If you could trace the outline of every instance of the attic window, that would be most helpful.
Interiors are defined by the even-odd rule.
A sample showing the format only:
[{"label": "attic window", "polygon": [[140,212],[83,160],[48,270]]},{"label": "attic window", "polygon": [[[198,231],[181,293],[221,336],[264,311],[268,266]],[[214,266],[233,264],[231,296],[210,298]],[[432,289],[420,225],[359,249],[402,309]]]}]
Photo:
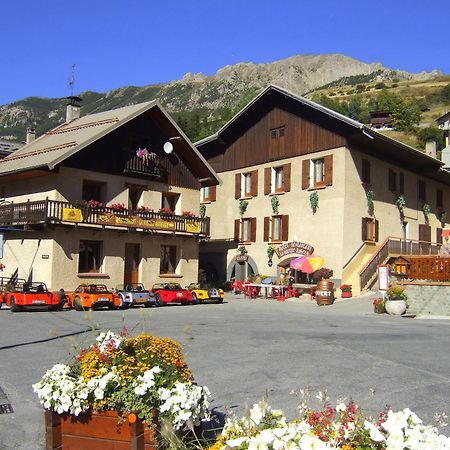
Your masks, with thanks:
[{"label": "attic window", "polygon": [[278,127],[270,130],[271,139],[275,139],[284,137],[285,135],[285,126],[281,126],[283,127]]}]

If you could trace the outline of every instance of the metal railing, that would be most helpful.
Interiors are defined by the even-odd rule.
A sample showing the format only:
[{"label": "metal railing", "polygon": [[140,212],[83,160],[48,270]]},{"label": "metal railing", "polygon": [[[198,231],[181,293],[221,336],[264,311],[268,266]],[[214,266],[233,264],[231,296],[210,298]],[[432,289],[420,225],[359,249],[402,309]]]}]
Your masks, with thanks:
[{"label": "metal railing", "polygon": [[[39,201],[29,201],[22,203],[13,203],[0,205],[0,226],[9,227],[48,223],[76,223],[108,227],[120,227],[194,234],[209,236],[209,218],[192,217],[163,214],[156,212],[124,209],[120,210],[105,207],[93,208],[85,204],[57,201],[47,199]],[[67,217],[69,212],[79,213],[71,219]]]},{"label": "metal railing", "polygon": [[439,254],[441,244],[409,239],[405,239],[392,237],[387,237],[382,243],[378,249],[362,269],[359,274],[360,276],[360,285],[361,289],[365,288],[376,273],[378,265],[385,263],[390,256],[395,255],[414,256],[431,255],[435,255]]}]

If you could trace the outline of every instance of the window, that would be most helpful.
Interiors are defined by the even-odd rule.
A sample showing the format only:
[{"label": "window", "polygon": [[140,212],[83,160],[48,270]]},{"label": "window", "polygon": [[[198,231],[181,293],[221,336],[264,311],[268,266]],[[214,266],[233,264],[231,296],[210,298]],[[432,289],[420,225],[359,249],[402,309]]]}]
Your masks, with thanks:
[{"label": "window", "polygon": [[272,185],[271,192],[274,193],[283,192],[284,190],[284,175],[283,166],[278,167],[272,168],[271,179],[271,187]]},{"label": "window", "polygon": [[442,189],[437,189],[436,192],[436,207],[442,208],[443,206],[443,193]]},{"label": "window", "polygon": [[247,218],[242,220],[236,219],[235,224],[234,237],[235,241],[244,242],[256,242],[256,218]]},{"label": "window", "polygon": [[281,127],[275,128],[270,130],[270,133],[271,139],[276,139],[281,138],[285,136],[285,127],[283,126]]},{"label": "window", "polygon": [[362,240],[366,242],[378,242],[379,226],[378,221],[372,218],[363,218],[362,221]]},{"label": "window", "polygon": [[400,194],[404,194],[404,174],[405,173],[401,172],[398,173],[391,169],[389,169],[388,172],[388,189],[392,192]]},{"label": "window", "polygon": [[171,246],[161,245],[160,268],[160,274],[175,274],[177,266],[177,246]]},{"label": "window", "polygon": [[176,213],[178,212],[177,209],[178,204],[180,195],[179,194],[171,193],[162,193],[162,197],[161,208],[167,208]]},{"label": "window", "polygon": [[244,197],[251,196],[251,191],[252,193],[251,186],[251,173],[244,173],[246,174],[242,174],[241,189],[241,197]]},{"label": "window", "polygon": [[363,159],[362,158],[362,162],[361,181],[364,183],[370,184],[371,180],[371,164],[369,160]]},{"label": "window", "polygon": [[288,163],[281,166],[275,167],[266,167],[264,175],[264,191],[265,195],[278,193],[289,192],[290,188],[291,165],[292,164]]},{"label": "window", "polygon": [[421,201],[426,201],[426,185],[425,181],[421,180],[419,180],[418,183],[418,200]]},{"label": "window", "polygon": [[258,172],[259,171],[255,170],[250,172],[235,175],[235,199],[253,197],[257,196],[258,190]]},{"label": "window", "polygon": [[216,186],[206,186],[201,188],[201,202],[204,203],[208,203],[212,202],[216,200]]},{"label": "window", "polygon": [[100,241],[80,240],[79,245],[79,256],[78,273],[99,273],[100,271],[102,260],[102,242]]},{"label": "window", "polygon": [[83,180],[82,191],[82,200],[88,201],[91,200],[96,200],[102,202],[104,195],[106,183],[96,181],[88,180]]},{"label": "window", "polygon": [[304,159],[302,162],[302,189],[313,189],[333,185],[333,155],[327,155],[322,158],[312,159]]},{"label": "window", "polygon": [[288,241],[288,235],[289,215],[276,215],[278,216],[266,217],[264,219],[264,241],[266,242],[270,241],[273,242]]}]

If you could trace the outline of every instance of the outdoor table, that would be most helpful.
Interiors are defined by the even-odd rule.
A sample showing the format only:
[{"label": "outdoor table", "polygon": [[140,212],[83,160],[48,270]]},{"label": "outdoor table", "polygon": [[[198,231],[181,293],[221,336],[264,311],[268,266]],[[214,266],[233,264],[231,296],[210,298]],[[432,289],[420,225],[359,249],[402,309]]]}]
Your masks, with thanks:
[{"label": "outdoor table", "polygon": [[[264,294],[265,298],[268,298],[273,296],[273,289],[275,289],[279,291],[280,295],[284,295],[289,286],[285,285],[267,284],[261,283],[250,283],[246,284],[246,286],[251,289],[251,288],[255,288],[258,297],[262,289],[265,289]],[[269,295],[269,288],[271,291],[271,295]],[[250,289],[249,291],[249,295],[251,293]]]}]

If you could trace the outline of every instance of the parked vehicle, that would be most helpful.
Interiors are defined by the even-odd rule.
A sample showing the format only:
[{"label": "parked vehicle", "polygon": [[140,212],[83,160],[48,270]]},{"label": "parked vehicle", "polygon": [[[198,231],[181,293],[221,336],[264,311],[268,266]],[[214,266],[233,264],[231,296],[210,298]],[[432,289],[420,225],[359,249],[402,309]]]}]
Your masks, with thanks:
[{"label": "parked vehicle", "polygon": [[56,292],[49,291],[45,283],[41,282],[33,282],[29,283],[23,280],[18,280],[15,286],[3,294],[4,303],[10,307],[11,312],[17,312],[34,308],[46,308],[49,310],[55,310],[62,309],[63,304],[60,303],[60,298]]},{"label": "parked vehicle", "polygon": [[148,290],[147,291],[142,283],[131,283],[124,286],[124,288],[117,291],[121,302],[121,307],[125,309],[131,306],[142,305],[148,307],[156,305],[156,302],[154,294]]},{"label": "parked vehicle", "polygon": [[105,307],[112,309],[119,309],[121,306],[121,301],[118,294],[109,290],[106,285],[100,284],[83,284],[78,286],[74,292],[66,294],[70,305],[78,311],[82,311],[88,309],[95,309]]},{"label": "parked vehicle", "polygon": [[209,287],[206,285],[202,285],[199,283],[190,283],[187,287],[190,291],[192,296],[192,300],[194,304],[201,302],[206,302],[210,301],[212,302],[219,303],[223,302],[224,296],[224,292],[222,289],[215,287]]},{"label": "parked vehicle", "polygon": [[154,295],[155,301],[158,306],[162,306],[163,304],[170,303],[192,304],[192,296],[189,290],[182,288],[180,284],[176,283],[155,283],[152,288],[152,292]]}]

